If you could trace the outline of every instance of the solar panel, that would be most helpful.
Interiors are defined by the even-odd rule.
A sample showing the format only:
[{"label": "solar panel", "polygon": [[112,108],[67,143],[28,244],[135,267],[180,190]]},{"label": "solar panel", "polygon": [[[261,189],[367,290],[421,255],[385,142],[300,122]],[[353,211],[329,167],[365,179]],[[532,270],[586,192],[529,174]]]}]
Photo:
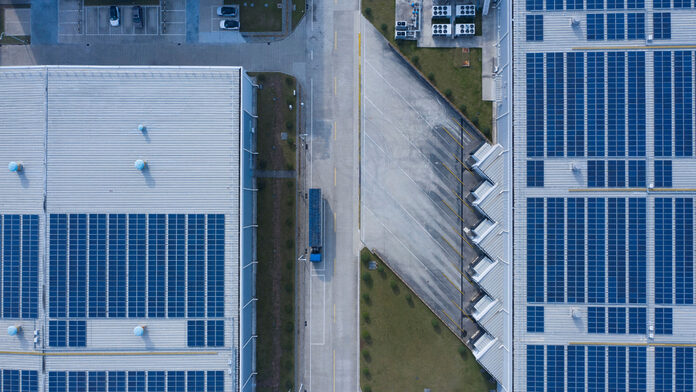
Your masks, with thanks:
[{"label": "solar panel", "polygon": [[626,307],[608,307],[608,332],[611,334],[626,334]]},{"label": "solar panel", "polygon": [[147,260],[146,215],[142,214],[130,214],[128,217],[128,317],[145,317],[146,298],[145,289],[146,291]]},{"label": "solar panel", "polygon": [[205,317],[205,214],[188,215],[188,260],[187,277],[188,299],[187,303],[188,307],[187,317]]},{"label": "solar panel", "polygon": [[673,220],[672,207],[672,199],[668,198],[655,198],[655,227],[654,231],[655,239],[655,302],[658,304],[671,304],[673,291],[672,282],[673,277],[672,246],[673,235],[672,234],[672,224]]},{"label": "solar panel", "polygon": [[674,8],[689,8],[693,5],[691,5],[691,0],[674,0]]},{"label": "solar panel", "polygon": [[21,387],[20,382],[20,371],[11,369],[5,369],[1,371],[2,384],[2,388],[3,392],[19,392]]},{"label": "solar panel", "polygon": [[630,9],[641,9],[645,8],[644,0],[627,0],[627,8]]},{"label": "solar panel", "polygon": [[673,332],[673,322],[672,318],[673,316],[673,312],[672,308],[655,308],[655,334],[666,335],[671,335]]},{"label": "solar panel", "polygon": [[671,0],[653,0],[653,8],[670,8],[671,6]]},{"label": "solar panel", "polygon": [[564,96],[563,53],[546,53],[546,122],[547,156],[564,156]]},{"label": "solar panel", "polygon": [[527,345],[527,392],[544,392],[545,388],[544,371],[544,346],[540,345]]},{"label": "solar panel", "polygon": [[88,392],[106,392],[106,372],[100,371],[92,371],[88,373]]},{"label": "solar panel", "polygon": [[642,188],[646,187],[646,161],[638,161],[632,160],[628,162],[628,186],[633,188],[638,187]]},{"label": "solar panel", "polygon": [[[645,156],[646,152],[646,116],[645,73],[645,52],[628,52],[628,156]],[[629,40],[630,38],[630,22],[629,24]]]},{"label": "solar panel", "polygon": [[627,37],[629,40],[638,39],[645,39],[645,13],[627,13]]},{"label": "solar panel", "polygon": [[543,187],[544,183],[544,161],[538,161],[529,160],[527,163],[527,187]]},{"label": "solar panel", "polygon": [[694,222],[693,216],[694,210],[692,198],[675,198],[675,303],[692,305],[694,302]]},{"label": "solar panel", "polygon": [[654,132],[655,156],[671,156],[672,152],[671,146],[672,116],[672,86],[671,75],[672,69],[671,52],[663,52],[659,51],[654,53],[654,109],[655,113],[654,126]]},{"label": "solar panel", "polygon": [[147,377],[148,388],[148,392],[165,392],[165,377],[166,373],[163,371],[149,371]]},{"label": "solar panel", "polygon": [[[607,14],[607,40],[623,40],[625,37],[625,17],[623,13],[615,13],[611,14]],[[616,6],[620,5],[623,9],[623,4],[622,0],[618,0]],[[608,0],[611,2],[613,0]]]},{"label": "solar panel", "polygon": [[587,9],[590,10],[600,10],[604,8],[604,0],[587,0]]},{"label": "solar panel", "polygon": [[38,372],[33,370],[21,370],[21,392],[38,392]]},{"label": "solar panel", "polygon": [[581,198],[567,198],[567,205],[567,288],[567,301],[570,303],[585,303],[585,286],[584,282],[585,278],[585,199]]},{"label": "solar panel", "polygon": [[21,264],[21,215],[4,215],[4,220],[3,247],[2,251],[3,259],[3,270],[2,291],[3,295],[2,308],[2,316],[5,318],[20,318],[20,286]]},{"label": "solar panel", "polygon": [[574,52],[566,53],[566,83],[567,87],[566,94],[567,122],[566,126],[567,148],[567,156],[584,156],[584,139],[585,117],[584,86],[585,82],[584,61],[584,53]]},{"label": "solar panel", "polygon": [[628,298],[628,302],[645,304],[647,301],[647,238],[646,230],[647,224],[647,203],[645,198],[629,198],[629,220],[628,227],[629,245]]},{"label": "solar panel", "polygon": [[107,311],[107,307],[106,303],[107,297],[106,289],[107,275],[107,250],[106,246],[107,234],[107,218],[105,214],[89,214],[89,265],[88,269],[89,277],[89,291],[88,296],[89,308],[88,313],[89,317],[106,317]]},{"label": "solar panel", "polygon": [[582,10],[584,6],[583,1],[584,0],[566,0],[566,9],[571,10]]},{"label": "solar panel", "polygon": [[610,381],[608,384],[608,392],[626,392],[626,347],[608,346],[608,378]]},{"label": "solar panel", "polygon": [[86,322],[81,320],[68,320],[68,347],[82,347],[86,346]]},{"label": "solar panel", "polygon": [[66,378],[66,372],[48,372],[48,386],[49,392],[66,392],[67,387]]},{"label": "solar panel", "polygon": [[692,52],[684,51],[676,51],[674,54],[674,70],[675,132],[674,138],[675,144],[675,156],[693,156],[693,111],[692,107],[693,101],[693,92],[692,81],[693,77],[692,60]]},{"label": "solar panel", "polygon": [[187,332],[188,339],[188,347],[205,347],[205,340],[206,328],[204,320],[188,320],[188,334]]},{"label": "solar panel", "polygon": [[628,315],[629,321],[628,334],[643,334],[647,333],[647,309],[643,307],[641,308],[628,308]]},{"label": "solar panel", "polygon": [[607,0],[607,9],[623,9],[625,4],[624,0]]},{"label": "solar panel", "polygon": [[67,335],[66,331],[67,325],[65,320],[49,320],[49,330],[48,335],[49,339],[48,344],[49,347],[67,347]]},{"label": "solar panel", "polygon": [[591,160],[587,162],[587,181],[588,187],[594,188],[599,187],[606,187],[605,165],[605,161],[597,161]]},{"label": "solar panel", "polygon": [[206,339],[208,347],[224,347],[224,320],[208,320],[207,323],[207,339]]},{"label": "solar panel", "polygon": [[128,392],[146,392],[146,372],[142,371],[130,371],[127,373],[128,385]]},{"label": "solar panel", "polygon": [[585,392],[585,346],[578,346],[572,345],[567,347],[567,392]]},{"label": "solar panel", "polygon": [[587,40],[605,40],[604,31],[604,14],[587,14]]},{"label": "solar panel", "polygon": [[186,257],[185,250],[186,248],[185,215],[168,215],[168,287],[167,291],[168,305],[168,317],[185,317],[185,295]]},{"label": "solar panel", "polygon": [[692,392],[694,389],[694,362],[693,347],[675,347],[675,392]]},{"label": "solar panel", "polygon": [[589,346],[588,348],[588,391],[606,391],[606,346]]},{"label": "solar panel", "polygon": [[608,299],[609,303],[626,303],[626,200],[622,198],[609,198],[608,202]]},{"label": "solar panel", "polygon": [[562,10],[563,8],[563,0],[546,0],[546,10]]},{"label": "solar panel", "polygon": [[[607,77],[608,89],[608,156],[625,156],[626,152],[625,147],[626,134],[625,133],[626,107],[625,84],[626,80],[625,75],[626,52],[608,52],[608,73]],[[611,161],[610,163],[610,174],[611,172]]]},{"label": "solar panel", "polygon": [[546,225],[546,258],[547,290],[547,302],[564,302],[564,293],[565,289],[564,278],[565,251],[564,240],[564,223],[565,219],[563,198],[547,198]]},{"label": "solar panel", "polygon": [[564,346],[558,345],[549,345],[547,348],[547,378],[546,382],[547,388],[547,392],[565,392],[565,368],[564,364],[565,360],[564,355]]},{"label": "solar panel", "polygon": [[588,156],[604,156],[605,152],[605,88],[604,53],[591,52],[587,54],[587,112]]},{"label": "solar panel", "polygon": [[626,161],[618,160],[608,160],[608,187],[613,188],[625,187],[626,182]]},{"label": "solar panel", "polygon": [[220,371],[207,371],[207,392],[224,392],[224,372]]},{"label": "solar panel", "polygon": [[166,292],[165,288],[166,274],[166,215],[162,214],[152,214],[148,216],[148,317],[165,317],[166,313]]},{"label": "solar panel", "polygon": [[544,198],[527,198],[527,302],[544,302]]},{"label": "solar panel", "polygon": [[543,0],[527,0],[526,3],[526,10],[529,11],[538,11],[543,10]]},{"label": "solar panel", "polygon": [[540,157],[544,155],[544,112],[543,65],[544,61],[543,57],[543,53],[528,53],[526,59],[527,74],[526,72],[527,91],[526,93],[527,101],[527,157]]},{"label": "solar panel", "polygon": [[588,333],[606,333],[606,307],[588,307]]},{"label": "solar panel", "polygon": [[654,163],[654,170],[655,186],[659,188],[667,188],[672,187],[672,161],[667,161],[656,160]]},{"label": "solar panel", "polygon": [[185,372],[181,371],[168,371],[167,374],[167,392],[185,392],[186,388]]},{"label": "solar panel", "polygon": [[605,237],[606,201],[602,198],[588,198],[588,289],[587,291],[589,303],[604,303],[605,299],[605,285],[606,279],[605,262],[606,258],[605,251]]},{"label": "solar panel", "polygon": [[87,386],[87,382],[86,373],[82,371],[72,371],[67,373],[68,387],[68,392],[86,392]]},{"label": "solar panel", "polygon": [[86,313],[86,301],[87,253],[87,216],[83,214],[72,214],[68,216],[69,222],[68,273],[68,317],[85,317]]},{"label": "solar panel", "polygon": [[629,346],[628,349],[628,390],[632,392],[647,392],[647,362],[646,347]]},{"label": "solar panel", "polygon": [[127,216],[124,214],[110,214],[108,223],[109,227],[108,250],[109,250],[108,269],[108,316],[113,318],[116,317],[126,317],[126,304],[127,294],[126,289],[127,281],[126,277],[127,273],[126,259],[127,255],[127,247],[126,224]]},{"label": "solar panel", "polygon": [[673,357],[673,347],[655,347],[655,392],[673,392],[673,386],[672,379],[673,371],[673,367],[672,363]]},{"label": "solar panel", "polygon": [[39,234],[39,219],[38,215],[22,215],[22,256],[21,273],[22,277],[21,286],[21,317],[25,319],[38,318],[38,294]]},{"label": "solar panel", "polygon": [[[207,233],[207,301],[207,313],[208,317],[224,317],[224,266],[225,224],[225,217],[223,214],[207,215],[208,226]],[[543,184],[543,165],[542,167],[542,186]]]},{"label": "solar panel", "polygon": [[544,306],[527,306],[527,332],[534,333],[544,333]]},{"label": "solar panel", "polygon": [[126,392],[126,373],[122,371],[116,371],[118,372],[110,371],[108,374],[108,384],[107,388],[108,392]]}]

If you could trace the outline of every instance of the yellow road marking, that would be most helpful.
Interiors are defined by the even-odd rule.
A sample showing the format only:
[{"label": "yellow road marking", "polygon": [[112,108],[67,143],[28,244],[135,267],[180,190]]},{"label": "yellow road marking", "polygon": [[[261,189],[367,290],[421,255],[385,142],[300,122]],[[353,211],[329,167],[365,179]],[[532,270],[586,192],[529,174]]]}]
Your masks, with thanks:
[{"label": "yellow road marking", "polygon": [[473,286],[474,284],[469,278],[460,268],[450,261],[450,263],[457,271],[458,272]]},{"label": "yellow road marking", "polygon": [[455,160],[461,164],[463,168],[464,168],[471,173],[474,174],[469,167],[465,164],[453,153],[452,152],[452,156],[456,159]]},{"label": "yellow road marking", "polygon": [[451,322],[455,324],[455,325],[460,331],[465,332],[467,332],[461,328],[447,313],[443,308],[442,310],[442,312]]},{"label": "yellow road marking", "polygon": [[336,134],[337,136],[336,129],[336,122],[333,123],[333,128],[334,140],[336,140]]},{"label": "yellow road marking", "polygon": [[443,165],[462,185],[465,185],[459,177],[451,170],[449,168],[446,164],[442,163]]},{"label": "yellow road marking", "polygon": [[464,259],[463,255],[456,249],[442,234],[441,237],[456,253],[457,253],[461,259]]},{"label": "yellow road marking", "polygon": [[335,324],[336,320],[336,305],[334,302],[333,309],[333,321]]},{"label": "yellow road marking", "polygon": [[468,207],[469,207],[470,210],[474,211],[473,207],[471,206],[454,191],[451,189],[449,190],[464,204]]},{"label": "yellow road marking", "polygon": [[473,322],[477,322],[468,314],[457,304],[451,299],[449,299],[452,304],[453,304],[459,309],[462,314],[468,318]]},{"label": "yellow road marking", "polygon": [[463,240],[473,249],[475,249],[471,243],[463,236],[459,233],[459,230],[453,227],[452,228],[462,240]]},{"label": "yellow road marking", "polygon": [[335,30],[334,35],[334,50],[338,49],[337,48],[337,33]]},{"label": "yellow road marking", "polygon": [[441,128],[454,140],[457,145],[459,145],[462,150],[464,150],[464,148],[462,144],[458,141],[446,127],[442,126]]},{"label": "yellow road marking", "polygon": [[454,118],[451,119],[465,132],[469,135],[469,137],[473,138],[473,137],[463,126],[459,121]]},{"label": "yellow road marking", "polygon": [[333,391],[335,392],[335,348],[333,351]]},{"label": "yellow road marking", "polygon": [[336,186],[337,182],[337,170],[335,166],[334,168],[334,186]]},{"label": "yellow road marking", "polygon": [[335,233],[336,231],[336,213],[332,214],[334,215],[333,219],[334,221],[333,228]]},{"label": "yellow road marking", "polygon": [[361,57],[361,33],[358,33],[358,57]]},{"label": "yellow road marking", "polygon": [[444,200],[441,201],[447,206],[449,210],[463,222],[466,223],[460,215],[452,209],[452,207]]},{"label": "yellow road marking", "polygon": [[447,277],[443,272],[442,274],[450,283],[454,287],[463,295],[465,294],[448,278],[450,277]]}]

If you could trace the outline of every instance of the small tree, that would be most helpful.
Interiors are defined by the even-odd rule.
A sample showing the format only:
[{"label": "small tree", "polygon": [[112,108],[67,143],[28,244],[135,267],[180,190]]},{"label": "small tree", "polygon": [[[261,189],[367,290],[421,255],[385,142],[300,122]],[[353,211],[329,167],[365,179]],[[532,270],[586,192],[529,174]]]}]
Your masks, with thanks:
[{"label": "small tree", "polygon": [[364,10],[366,16],[368,19],[372,19],[372,9],[368,7]]},{"label": "small tree", "polygon": [[370,288],[371,288],[373,284],[373,280],[371,274],[368,272],[366,272],[362,274],[362,278],[366,285]]},{"label": "small tree", "polygon": [[386,23],[382,23],[384,24],[380,24],[382,25],[380,26],[382,31],[385,32],[387,32],[387,29],[388,27]]}]

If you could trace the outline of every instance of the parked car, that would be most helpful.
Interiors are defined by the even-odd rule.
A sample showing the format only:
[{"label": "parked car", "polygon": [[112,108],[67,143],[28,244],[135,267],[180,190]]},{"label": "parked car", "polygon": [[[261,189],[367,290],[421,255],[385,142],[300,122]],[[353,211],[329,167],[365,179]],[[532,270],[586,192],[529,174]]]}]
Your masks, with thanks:
[{"label": "parked car", "polygon": [[236,7],[226,6],[222,6],[217,8],[217,15],[220,16],[224,16],[235,17],[237,14],[237,9]]},{"label": "parked car", "polygon": [[111,26],[116,27],[120,26],[120,8],[116,6],[112,6],[111,5],[109,14],[110,16],[110,22]]},{"label": "parked car", "polygon": [[221,20],[220,23],[220,28],[226,30],[238,30],[239,28],[239,22],[235,20]]},{"label": "parked car", "polygon": [[132,11],[132,17],[133,25],[137,28],[143,28],[142,6],[133,6]]}]

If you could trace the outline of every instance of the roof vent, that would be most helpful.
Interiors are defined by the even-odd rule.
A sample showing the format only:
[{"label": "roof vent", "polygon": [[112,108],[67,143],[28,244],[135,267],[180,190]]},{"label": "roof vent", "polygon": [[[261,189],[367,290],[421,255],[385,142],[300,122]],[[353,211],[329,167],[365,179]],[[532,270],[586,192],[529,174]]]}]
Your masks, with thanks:
[{"label": "roof vent", "polygon": [[20,329],[20,327],[12,325],[7,328],[8,335],[13,336],[17,335],[19,333]]},{"label": "roof vent", "polygon": [[142,171],[146,168],[147,164],[147,162],[141,159],[139,159],[135,161],[134,166],[137,170]]},{"label": "roof vent", "polygon": [[8,165],[8,169],[12,172],[18,172],[22,171],[23,166],[21,162],[19,162],[11,161]]},{"label": "roof vent", "polygon": [[139,124],[138,127],[138,131],[141,132],[145,132],[147,128],[146,127],[145,125],[141,124]]},{"label": "roof vent", "polygon": [[133,334],[136,336],[143,336],[145,331],[145,326],[143,326],[137,325],[133,330]]}]

